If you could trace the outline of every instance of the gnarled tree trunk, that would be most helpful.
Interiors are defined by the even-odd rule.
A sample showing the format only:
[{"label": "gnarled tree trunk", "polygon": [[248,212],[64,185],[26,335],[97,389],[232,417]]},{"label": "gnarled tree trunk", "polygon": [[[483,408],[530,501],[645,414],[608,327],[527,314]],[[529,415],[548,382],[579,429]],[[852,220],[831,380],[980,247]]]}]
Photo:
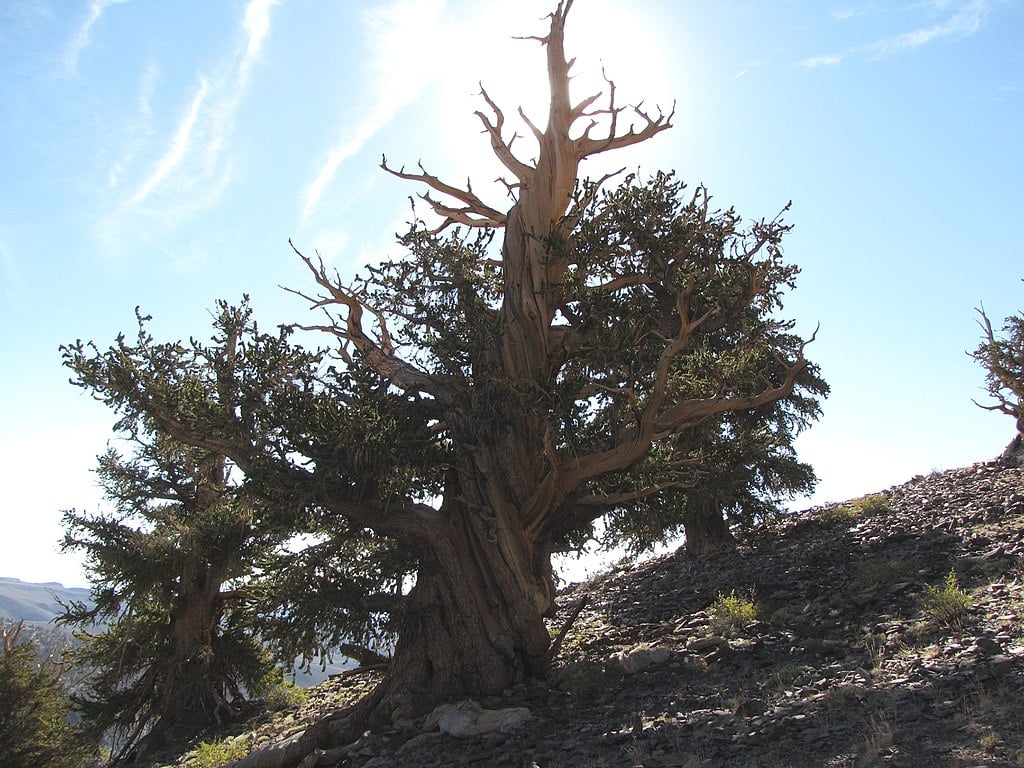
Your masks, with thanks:
[{"label": "gnarled tree trunk", "polygon": [[496,694],[530,676],[541,676],[545,671],[550,640],[543,618],[553,608],[554,590],[549,553],[530,540],[511,501],[518,495],[508,488],[508,478],[516,473],[497,467],[483,474],[474,465],[482,458],[491,467],[496,455],[482,451],[476,460],[468,459],[450,472],[441,511],[447,521],[422,551],[416,584],[405,606],[399,643],[385,682],[387,691],[377,711],[387,717],[420,715],[438,702],[473,695]]},{"label": "gnarled tree trunk", "polygon": [[159,751],[201,731],[228,714],[226,701],[219,681],[210,679],[214,658],[214,645],[222,608],[220,584],[205,578],[187,586],[178,597],[172,611],[170,633],[171,652],[163,671],[163,688],[154,713],[156,718],[150,730],[133,751],[136,759]]},{"label": "gnarled tree trunk", "polygon": [[684,517],[685,548],[690,554],[701,555],[732,549],[735,547],[735,540],[723,515],[712,511],[699,512],[695,510],[688,510]]}]

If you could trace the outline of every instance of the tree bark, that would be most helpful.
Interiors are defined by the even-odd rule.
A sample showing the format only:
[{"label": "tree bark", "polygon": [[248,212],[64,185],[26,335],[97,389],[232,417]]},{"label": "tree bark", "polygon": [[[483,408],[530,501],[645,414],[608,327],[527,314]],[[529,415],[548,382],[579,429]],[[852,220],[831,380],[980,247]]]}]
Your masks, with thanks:
[{"label": "tree bark", "polygon": [[1024,465],[1024,418],[1018,421],[1018,429],[1020,430],[1006,447],[998,459],[1012,466],[1019,466]]},{"label": "tree bark", "polygon": [[158,752],[220,720],[220,716],[230,714],[229,706],[220,680],[210,679],[216,630],[222,607],[219,582],[213,582],[207,577],[183,590],[172,611],[170,635],[172,654],[167,663],[161,696],[156,708],[156,722],[134,750],[135,759]]},{"label": "tree bark", "polygon": [[[497,694],[529,677],[541,677],[547,671],[551,639],[543,619],[553,606],[555,592],[549,552],[536,544],[520,524],[516,508],[508,501],[522,495],[509,489],[510,479],[519,475],[512,468],[507,451],[481,450],[450,471],[441,512],[446,524],[425,540],[422,527],[412,534],[421,553],[416,585],[407,597],[398,644],[383,681],[367,698],[340,715],[314,724],[300,736],[252,754],[235,764],[235,768],[283,768],[297,764],[310,752],[353,741],[367,727],[423,715],[440,702]],[[506,472],[491,470],[506,456]]]},{"label": "tree bark", "polygon": [[735,540],[724,518],[720,513],[706,512],[696,512],[691,510],[686,513],[684,520],[685,544],[687,552],[693,555],[703,555],[735,548]]},{"label": "tree bark", "polygon": [[554,592],[549,553],[536,548],[520,524],[516,510],[509,502],[503,477],[468,475],[469,462],[451,472],[442,510],[448,524],[422,554],[417,580],[404,609],[399,643],[383,685],[385,691],[373,719],[419,716],[441,701],[499,693],[529,676],[542,677],[546,668],[550,638],[543,619],[553,606]]}]

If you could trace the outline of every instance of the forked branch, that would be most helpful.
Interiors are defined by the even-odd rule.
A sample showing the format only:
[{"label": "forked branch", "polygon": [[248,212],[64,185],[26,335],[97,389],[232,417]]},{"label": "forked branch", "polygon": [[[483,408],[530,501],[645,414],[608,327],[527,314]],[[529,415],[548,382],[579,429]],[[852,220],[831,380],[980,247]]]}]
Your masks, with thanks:
[{"label": "forked branch", "polygon": [[492,150],[501,163],[513,173],[520,183],[524,183],[528,179],[533,167],[519,160],[512,151],[512,145],[519,136],[515,134],[506,141],[503,136],[503,130],[505,118],[503,112],[492,99],[481,83],[480,88],[480,94],[494,114],[493,123],[481,110],[475,112],[489,134]]},{"label": "forked branch", "polygon": [[387,172],[399,178],[423,183],[434,190],[464,203],[464,207],[453,207],[439,201],[426,193],[419,196],[427,202],[436,213],[444,218],[444,222],[432,232],[436,234],[451,224],[460,224],[470,227],[502,227],[506,221],[506,215],[486,205],[473,191],[471,183],[467,181],[466,189],[462,189],[443,182],[437,177],[427,173],[420,163],[420,173],[409,173],[402,168],[398,170],[388,167],[386,158],[382,158],[380,167]]},{"label": "forked branch", "polygon": [[[424,392],[438,398],[445,396],[447,392],[444,382],[439,378],[428,374],[397,355],[386,320],[381,314],[365,306],[356,295],[342,286],[336,276],[329,275],[322,259],[318,257],[317,263],[302,253],[289,241],[293,250],[309,268],[317,283],[325,290],[327,295],[319,297],[312,297],[293,289],[285,289],[311,302],[311,308],[324,310],[333,305],[343,308],[345,315],[344,322],[332,322],[327,325],[295,325],[299,329],[320,331],[332,334],[343,343],[342,354],[348,356],[349,345],[359,354],[361,362],[403,389]],[[378,334],[376,339],[364,329],[363,322],[364,311],[370,311],[377,318]]]}]

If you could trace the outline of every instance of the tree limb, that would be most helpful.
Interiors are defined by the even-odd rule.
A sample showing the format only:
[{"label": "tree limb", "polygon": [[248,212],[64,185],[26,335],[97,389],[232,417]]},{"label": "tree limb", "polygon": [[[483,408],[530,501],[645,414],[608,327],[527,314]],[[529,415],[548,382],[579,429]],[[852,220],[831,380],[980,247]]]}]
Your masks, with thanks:
[{"label": "tree limb", "polygon": [[445,218],[445,223],[432,232],[435,234],[451,224],[459,223],[469,227],[502,227],[506,222],[506,215],[486,205],[472,190],[471,186],[467,181],[467,189],[461,189],[443,182],[437,177],[427,173],[420,163],[421,173],[408,173],[403,169],[395,170],[387,166],[386,158],[382,158],[380,167],[387,172],[399,178],[423,183],[436,191],[454,198],[465,204],[464,208],[454,208],[446,205],[425,194],[420,196],[432,207],[434,211]]},{"label": "tree limb", "polygon": [[343,306],[347,312],[344,325],[333,324],[326,326],[293,326],[305,330],[316,330],[330,333],[346,343],[350,343],[360,354],[364,362],[378,373],[405,390],[424,392],[441,400],[449,395],[449,389],[443,380],[421,370],[396,354],[385,319],[378,313],[374,312],[378,322],[380,339],[376,340],[370,337],[363,328],[362,318],[366,307],[361,300],[329,276],[321,258],[318,264],[303,254],[289,241],[293,250],[309,268],[318,284],[327,291],[328,296],[315,299],[296,291],[290,291],[310,301],[314,308],[324,308],[333,304]]},{"label": "tree limb", "polygon": [[495,116],[493,124],[480,110],[475,112],[483,124],[490,138],[492,150],[501,163],[514,174],[520,183],[525,183],[534,169],[517,158],[512,151],[512,145],[519,134],[515,134],[506,142],[501,134],[505,120],[503,112],[491,98],[481,83],[480,88],[480,94],[493,112]]}]

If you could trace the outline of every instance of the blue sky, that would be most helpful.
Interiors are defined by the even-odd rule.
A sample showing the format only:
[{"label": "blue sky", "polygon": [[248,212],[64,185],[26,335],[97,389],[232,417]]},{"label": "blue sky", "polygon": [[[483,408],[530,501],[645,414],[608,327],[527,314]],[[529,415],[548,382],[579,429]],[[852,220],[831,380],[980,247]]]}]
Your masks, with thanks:
[{"label": "blue sky", "polygon": [[[57,347],[78,338],[109,344],[120,331],[132,332],[136,304],[153,317],[158,339],[206,335],[214,301],[250,293],[261,324],[303,320],[308,309],[279,286],[312,287],[286,240],[308,253],[317,250],[345,274],[394,251],[415,188],[378,170],[382,153],[397,167],[423,161],[428,170],[456,183],[468,177],[499,206],[503,192],[489,181],[500,175],[474,115],[479,80],[509,114],[518,105],[541,117],[546,102],[542,54],[536,43],[512,38],[543,33],[550,0],[314,1],[8,0],[0,4],[0,396],[0,575],[84,585],[81,563],[57,552],[61,509],[101,506],[92,471],[111,434],[113,416],[67,382]],[[578,58],[576,94],[600,89],[601,64],[616,82],[620,100],[676,107],[675,129],[585,169],[594,176],[612,167],[673,169],[749,219],[773,216],[792,199],[786,256],[804,270],[785,307],[805,335],[822,326],[808,353],[834,389],[821,419],[799,442],[802,457],[815,465],[822,481],[813,501],[840,500],[900,483],[913,475],[992,458],[1012,436],[1012,421],[971,404],[984,396],[982,371],[964,354],[979,341],[974,309],[981,300],[996,321],[1024,307],[1024,256],[1019,233],[1024,194],[1024,2],[1017,0],[780,1],[576,0],[567,35],[567,51]]]}]

